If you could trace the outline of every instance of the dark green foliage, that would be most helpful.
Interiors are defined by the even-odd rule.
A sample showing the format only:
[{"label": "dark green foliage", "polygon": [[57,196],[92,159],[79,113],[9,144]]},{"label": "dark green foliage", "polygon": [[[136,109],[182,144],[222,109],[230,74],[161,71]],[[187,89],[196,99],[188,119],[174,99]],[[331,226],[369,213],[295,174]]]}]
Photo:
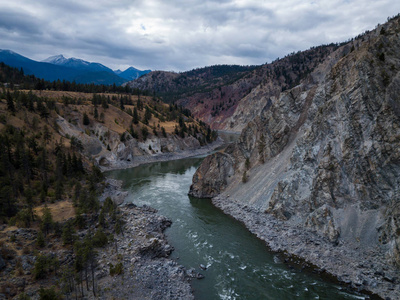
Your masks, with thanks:
[{"label": "dark green foliage", "polygon": [[31,212],[27,209],[23,209],[19,211],[18,212],[18,213],[14,216],[9,219],[9,225],[15,225],[19,227],[23,227],[28,228],[31,226]]},{"label": "dark green foliage", "polygon": [[34,279],[38,280],[39,279],[43,279],[47,277],[49,273],[53,272],[54,270],[55,272],[58,267],[59,263],[58,258],[49,256],[43,255],[37,255],[35,263],[34,268],[32,273],[34,278]]},{"label": "dark green foliage", "polygon": [[18,296],[18,300],[30,300],[31,298],[24,292],[22,293]]},{"label": "dark green foliage", "polygon": [[161,129],[163,137],[165,137],[166,139],[167,135],[164,127],[161,127]]},{"label": "dark green foliage", "polygon": [[143,126],[141,130],[143,140],[146,141],[149,134],[148,128],[145,126]]},{"label": "dark green foliage", "polygon": [[139,99],[141,98],[138,98],[137,103],[137,109],[141,111],[142,111],[144,106],[143,107],[143,102]]},{"label": "dark green foliage", "polygon": [[51,288],[46,289],[42,287],[39,290],[39,300],[56,300],[61,299],[61,295],[60,293],[56,291],[54,286],[50,287]]},{"label": "dark green foliage", "polygon": [[62,238],[64,245],[69,245],[73,244],[76,238],[75,234],[75,230],[71,221],[69,221],[64,225],[62,233]]},{"label": "dark green foliage", "polygon": [[81,211],[81,209],[77,209],[76,215],[75,218],[75,225],[80,229],[84,229],[86,224],[85,219],[82,214]]},{"label": "dark green foliage", "polygon": [[6,99],[7,101],[7,109],[13,113],[17,112],[16,111],[16,108],[15,108],[13,99],[9,91],[7,91]]},{"label": "dark green foliage", "polygon": [[98,167],[94,165],[92,165],[92,167],[89,181],[95,181],[93,182],[97,183],[101,181],[104,180],[104,175]]},{"label": "dark green foliage", "polygon": [[120,217],[116,217],[115,220],[115,232],[116,234],[120,234],[123,233],[124,226],[124,222]]},{"label": "dark green foliage", "polygon": [[132,121],[134,124],[138,124],[139,123],[139,119],[138,112],[136,107],[134,107],[133,113],[133,117]]},{"label": "dark green foliage", "polygon": [[37,235],[36,243],[39,248],[43,248],[45,245],[45,240],[44,235],[42,231],[39,231]]},{"label": "dark green foliage", "polygon": [[110,275],[113,276],[119,275],[123,273],[123,266],[122,262],[118,262],[120,263],[117,263],[114,267],[111,263],[109,267],[110,269]]},{"label": "dark green foliage", "polygon": [[127,141],[126,140],[126,137],[125,132],[123,132],[120,137],[120,141],[123,142]]},{"label": "dark green foliage", "polygon": [[107,245],[108,241],[107,235],[106,235],[102,229],[98,229],[94,235],[92,239],[93,246],[96,247],[103,247]]},{"label": "dark green foliage", "polygon": [[53,227],[53,221],[51,213],[49,208],[48,208],[46,204],[45,207],[43,209],[43,213],[41,225],[41,229],[46,236],[47,236],[52,229]]},{"label": "dark green foliage", "polygon": [[145,114],[143,116],[143,120],[142,122],[146,125],[150,124],[149,123],[150,118],[151,120],[151,112],[149,106],[146,106]]},{"label": "dark green foliage", "polygon": [[248,179],[247,173],[245,170],[242,177],[242,182],[245,183],[249,180]]},{"label": "dark green foliage", "polygon": [[246,158],[245,162],[245,166],[246,170],[249,170],[250,166],[250,162],[249,158]]},{"label": "dark green foliage", "polygon": [[83,125],[84,125],[86,126],[90,124],[90,120],[87,114],[86,115],[86,111],[83,115]]},{"label": "dark green foliage", "polygon": [[109,197],[107,197],[104,202],[102,209],[105,213],[112,213],[116,210],[116,206],[112,199]]},{"label": "dark green foliage", "polygon": [[131,135],[134,139],[138,139],[138,135],[136,131],[134,130],[132,124],[130,125],[130,129],[129,131]]}]

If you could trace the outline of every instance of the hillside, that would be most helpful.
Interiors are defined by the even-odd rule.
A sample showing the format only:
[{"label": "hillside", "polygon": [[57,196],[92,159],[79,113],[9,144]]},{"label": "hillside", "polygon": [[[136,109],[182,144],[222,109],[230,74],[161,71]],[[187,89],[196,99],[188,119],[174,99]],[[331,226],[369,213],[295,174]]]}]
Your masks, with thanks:
[{"label": "hillside", "polygon": [[266,241],[272,250],[283,251],[306,260],[319,268],[358,289],[365,289],[392,299],[400,298],[397,276],[400,264],[399,234],[400,230],[399,214],[400,143],[399,77],[400,66],[399,49],[400,17],[395,17],[385,24],[343,45],[315,62],[311,73],[292,88],[275,87],[276,95],[271,95],[271,86],[261,84],[242,100],[232,118],[234,126],[241,120],[248,122],[242,132],[238,142],[221,153],[207,157],[194,176],[190,194],[199,197],[213,197],[213,203],[244,223],[255,234]]},{"label": "hillside", "polygon": [[[168,105],[153,97],[118,93],[92,93],[44,90],[13,90],[3,86],[0,90],[0,277],[1,295],[5,297],[49,297],[56,300],[63,296],[95,298],[99,295],[107,299],[125,293],[126,289],[112,289],[112,282],[125,280],[135,287],[132,293],[176,293],[182,295],[183,299],[192,299],[192,292],[183,268],[167,258],[172,251],[162,231],[172,223],[149,208],[119,207],[127,193],[120,190],[119,183],[105,178],[99,169],[131,166],[150,161],[171,159],[176,156],[211,150],[209,145],[217,136],[204,124],[193,119],[189,111],[175,105]],[[20,71],[3,65],[0,70],[0,74],[6,78],[10,86],[16,86],[33,78],[24,78]],[[132,262],[121,262],[122,253],[129,255],[135,254],[141,264],[132,271]],[[148,286],[160,278],[158,266],[163,266],[163,279],[169,283],[150,290]],[[137,236],[134,244],[124,237],[124,232]],[[157,256],[152,254],[154,243],[157,243]],[[144,271],[153,270],[144,276]],[[118,277],[125,271],[127,275]]]},{"label": "hillside", "polygon": [[[261,104],[256,102],[261,98],[276,97],[280,92],[296,85],[311,73],[317,65],[340,46],[334,44],[323,46],[315,47],[303,52],[295,53],[266,65],[245,67],[241,66],[212,66],[181,73],[161,72],[163,71],[152,72],[138,79],[127,84],[132,87],[153,91],[167,101],[173,101],[191,110],[194,116],[202,120],[215,129],[240,132],[251,118],[243,117],[242,109],[249,109],[259,110]],[[262,94],[255,95],[252,90],[260,85],[265,86]]]}]

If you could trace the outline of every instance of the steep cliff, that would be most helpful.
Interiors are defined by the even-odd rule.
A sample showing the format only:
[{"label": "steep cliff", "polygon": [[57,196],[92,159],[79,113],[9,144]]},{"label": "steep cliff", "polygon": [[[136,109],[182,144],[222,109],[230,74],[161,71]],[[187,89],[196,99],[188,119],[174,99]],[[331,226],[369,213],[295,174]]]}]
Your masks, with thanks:
[{"label": "steep cliff", "polygon": [[[240,132],[252,118],[254,114],[262,108],[266,99],[279,96],[280,92],[296,85],[304,78],[314,70],[317,65],[339,47],[336,43],[312,48],[306,51],[294,53],[270,63],[259,66],[231,66],[223,65],[207,67],[181,73],[155,71],[128,83],[130,87],[150,90],[163,97],[165,101],[175,101],[192,112],[193,116],[205,122],[215,129]],[[260,85],[263,89],[254,89]]]},{"label": "steep cliff", "polygon": [[[380,294],[398,298],[400,291],[395,287],[396,279],[387,275],[396,273],[400,262],[400,200],[400,55],[400,18],[394,18],[389,22],[339,48],[317,66],[315,70],[297,86],[273,96],[263,97],[268,92],[262,84],[251,92],[254,97],[241,100],[245,108],[241,109],[243,118],[254,117],[243,130],[239,142],[225,150],[218,164],[229,164],[232,168],[217,169],[210,159],[200,167],[194,177],[192,190],[203,196],[214,197],[216,193],[208,193],[208,184],[204,177],[228,178],[227,182],[220,186],[220,197],[214,198],[214,202],[250,227],[255,224],[247,216],[255,212],[261,221],[274,219],[291,228],[314,233],[325,240],[326,244],[318,255],[309,255],[300,250],[309,248],[307,240],[292,240],[300,245],[290,245],[276,247],[307,259],[331,273],[340,276],[347,272],[351,282],[358,287],[369,289]],[[349,262],[343,258],[328,264],[338,249],[345,249],[353,259]],[[255,226],[253,232],[261,236],[266,227]],[[364,260],[371,262],[366,270],[359,270]],[[229,170],[229,176],[220,174],[221,170]],[[382,267],[386,269],[386,276],[380,276]],[[386,283],[377,288],[376,280]],[[215,169],[219,174],[211,174]],[[275,241],[269,241],[270,247]]]}]

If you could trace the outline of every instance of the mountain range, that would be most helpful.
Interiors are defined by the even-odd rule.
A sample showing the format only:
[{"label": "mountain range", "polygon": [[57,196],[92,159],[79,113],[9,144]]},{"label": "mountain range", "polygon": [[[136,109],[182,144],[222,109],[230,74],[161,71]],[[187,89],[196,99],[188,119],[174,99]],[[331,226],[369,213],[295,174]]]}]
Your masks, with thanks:
[{"label": "mountain range", "polygon": [[141,71],[131,67],[123,71],[114,71],[107,67],[99,63],[85,61],[81,59],[73,58],[66,58],[62,55],[52,56],[40,62],[30,59],[10,50],[0,50],[0,61],[12,67],[22,68],[25,74],[34,75],[39,78],[51,81],[60,80],[74,81],[78,83],[85,83],[103,84],[108,85],[113,84],[120,85],[130,80],[136,79],[142,75],[151,71],[149,70]]}]

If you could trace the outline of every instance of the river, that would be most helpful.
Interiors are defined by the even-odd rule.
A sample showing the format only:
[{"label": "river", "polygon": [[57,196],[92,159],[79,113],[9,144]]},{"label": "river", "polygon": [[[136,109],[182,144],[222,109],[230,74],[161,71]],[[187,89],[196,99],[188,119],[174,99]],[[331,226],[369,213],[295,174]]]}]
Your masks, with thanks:
[{"label": "river", "polygon": [[[175,249],[171,256],[188,269],[194,268],[206,277],[200,280],[194,279],[192,283],[196,299],[202,300],[223,299],[364,299],[364,296],[345,289],[340,285],[323,280],[315,274],[290,267],[281,260],[279,255],[268,250],[264,243],[251,234],[241,223],[226,215],[212,205],[210,200],[190,198],[187,194],[195,171],[204,157],[196,157],[187,159],[143,165],[135,168],[108,172],[106,176],[124,181],[123,188],[127,190],[129,194],[126,200],[140,206],[145,204],[158,209],[159,213],[173,220],[172,226],[165,231],[169,242]],[[207,270],[200,270],[200,264],[206,265]]]}]

